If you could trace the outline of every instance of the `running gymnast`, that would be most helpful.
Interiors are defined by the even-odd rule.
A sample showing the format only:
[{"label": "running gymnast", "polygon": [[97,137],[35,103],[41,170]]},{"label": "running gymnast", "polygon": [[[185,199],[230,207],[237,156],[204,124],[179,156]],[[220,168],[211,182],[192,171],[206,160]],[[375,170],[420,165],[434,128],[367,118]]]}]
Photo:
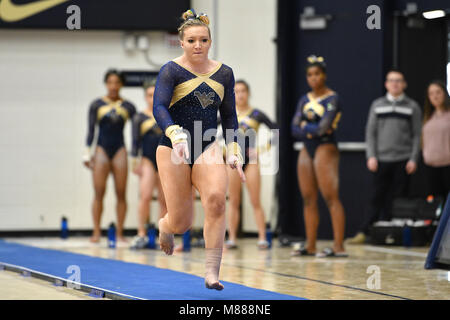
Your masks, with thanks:
[{"label": "running gymnast", "polygon": [[184,21],[179,28],[180,44],[184,51],[183,55],[167,63],[161,68],[157,81],[155,93],[154,114],[158,124],[165,134],[162,138],[157,150],[157,161],[168,212],[159,222],[160,235],[159,239],[161,248],[166,254],[171,255],[174,249],[174,234],[182,234],[190,228],[193,222],[192,185],[198,190],[205,213],[204,226],[205,252],[205,286],[210,289],[223,290],[223,286],[219,281],[219,273],[226,227],[225,214],[225,205],[227,186],[227,172],[221,148],[214,139],[217,131],[217,112],[220,111],[228,152],[226,162],[233,168],[237,168],[242,179],[246,180],[242,168],[243,161],[237,135],[238,124],[235,109],[234,78],[232,69],[224,64],[209,59],[208,54],[211,44],[211,37],[208,18],[205,14],[197,15],[193,10],[189,10],[182,15]]},{"label": "running gymnast", "polygon": [[[266,238],[266,229],[265,214],[262,207],[260,199],[260,173],[258,161],[258,149],[255,143],[256,135],[260,125],[264,124],[270,129],[278,129],[277,125],[270,120],[262,111],[251,107],[249,104],[249,97],[250,93],[249,86],[244,80],[237,80],[235,86],[236,104],[239,127],[244,134],[250,130],[253,130],[254,135],[246,136],[247,140],[245,143],[245,159],[243,168],[246,178],[246,186],[249,193],[258,230],[258,240],[257,245],[259,249],[267,249],[269,245]],[[229,185],[229,210],[228,217],[229,221],[228,228],[229,238],[225,246],[230,249],[237,248],[236,240],[238,227],[240,218],[241,186],[240,178],[236,171],[228,169]]]},{"label": "running gymnast", "polygon": [[[120,73],[116,70],[108,70],[103,79],[107,89],[107,95],[101,98],[94,100],[90,106],[88,116],[88,123],[87,146],[85,154],[83,157],[83,162],[86,167],[92,170],[95,195],[92,206],[94,227],[92,236],[90,241],[96,243],[100,242],[101,232],[101,217],[103,209],[103,200],[106,189],[108,175],[112,171],[114,179],[117,202],[116,208],[118,220],[116,233],[118,241],[127,242],[123,236],[123,229],[127,207],[126,199],[127,165],[127,152],[124,144],[123,129],[126,121],[134,116],[136,110],[133,104],[121,98],[120,94],[120,90],[123,84],[123,79]],[[95,129],[98,124],[98,137],[97,144],[92,155],[92,146],[94,138]]]},{"label": "running gymnast", "polygon": [[334,248],[326,248],[316,256],[320,257],[347,257],[344,247],[345,212],[339,197],[339,180],[338,176],[339,154],[334,133],[341,116],[341,112],[338,102],[338,95],[326,86],[326,67],[323,57],[309,56],[306,71],[307,82],[312,91],[305,95],[299,100],[296,112],[292,122],[292,133],[295,138],[304,142],[304,147],[299,154],[297,167],[299,184],[304,204],[304,217],[306,230],[307,246],[302,245],[293,249],[292,255],[316,255],[316,248],[317,231],[319,223],[319,215],[317,203],[319,189],[330,211],[334,237]]},{"label": "running gymnast", "polygon": [[155,187],[158,189],[159,214],[159,218],[162,218],[167,211],[163,192],[158,173],[158,169],[156,159],[156,151],[159,141],[162,136],[162,131],[158,126],[153,115],[153,100],[156,80],[144,83],[145,99],[148,107],[142,112],[136,114],[133,119],[132,149],[131,153],[132,157],[132,172],[139,176],[139,182],[140,196],[138,210],[138,235],[132,240],[131,249],[141,249],[145,248],[148,242],[146,234],[146,225],[149,221],[150,213],[150,205]]}]

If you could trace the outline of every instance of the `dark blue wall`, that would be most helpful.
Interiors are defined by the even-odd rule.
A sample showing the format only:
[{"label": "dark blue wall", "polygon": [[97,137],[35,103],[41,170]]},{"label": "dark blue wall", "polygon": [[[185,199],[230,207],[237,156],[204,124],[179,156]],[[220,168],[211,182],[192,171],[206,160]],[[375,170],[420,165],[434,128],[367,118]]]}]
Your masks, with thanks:
[{"label": "dark blue wall", "polygon": [[[281,127],[280,168],[278,179],[279,217],[278,232],[285,235],[305,236],[302,211],[302,201],[297,181],[296,166],[298,152],[293,149],[293,140],[290,134],[290,124],[298,99],[309,90],[305,77],[306,58],[311,54],[323,56],[327,62],[328,85],[339,94],[343,115],[337,132],[338,140],[342,142],[364,142],[365,128],[369,107],[373,100],[385,94],[384,83],[385,74],[393,65],[394,13],[405,9],[407,1],[399,0],[341,0],[337,1],[317,0],[279,0],[278,23],[278,107],[277,116]],[[366,167],[365,152],[341,152],[340,165],[340,194],[346,213],[346,235],[351,236],[357,231],[363,217],[372,186],[371,176]],[[300,30],[299,25],[299,16],[307,6],[313,6],[317,15],[328,14],[332,16],[325,30]],[[328,211],[321,198],[319,206],[321,220],[319,230],[319,239],[332,239],[331,224]],[[378,5],[381,9],[382,22],[380,30],[369,30],[366,26],[368,15],[366,11],[369,5]],[[419,11],[450,7],[449,1],[418,1]],[[436,39],[441,42],[447,39]]]}]

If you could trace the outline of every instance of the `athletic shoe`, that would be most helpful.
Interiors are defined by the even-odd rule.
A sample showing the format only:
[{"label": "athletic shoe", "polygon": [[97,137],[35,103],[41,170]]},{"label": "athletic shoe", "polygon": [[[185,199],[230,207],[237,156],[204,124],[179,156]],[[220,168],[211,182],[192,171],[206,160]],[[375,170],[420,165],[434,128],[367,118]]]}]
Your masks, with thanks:
[{"label": "athletic shoe", "polygon": [[364,233],[360,232],[358,233],[357,233],[355,237],[351,238],[346,241],[347,244],[364,244],[366,240],[366,237]]},{"label": "athletic shoe", "polygon": [[146,248],[146,247],[148,243],[148,239],[147,237],[135,236],[133,239],[132,243],[130,247],[130,249],[132,249],[137,250]]}]

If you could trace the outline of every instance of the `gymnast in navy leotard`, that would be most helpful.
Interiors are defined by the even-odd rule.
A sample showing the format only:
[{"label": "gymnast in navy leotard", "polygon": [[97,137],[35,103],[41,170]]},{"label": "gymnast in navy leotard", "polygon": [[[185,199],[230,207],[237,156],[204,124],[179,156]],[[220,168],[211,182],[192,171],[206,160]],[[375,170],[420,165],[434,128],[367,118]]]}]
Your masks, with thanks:
[{"label": "gymnast in navy leotard", "polygon": [[132,159],[132,171],[139,176],[139,187],[140,193],[138,209],[138,232],[131,245],[131,249],[141,249],[146,248],[149,240],[146,236],[146,227],[150,219],[151,208],[150,204],[153,196],[154,189],[158,189],[159,214],[159,218],[163,217],[167,210],[161,184],[157,170],[156,153],[159,141],[162,136],[162,131],[158,126],[153,115],[153,107],[155,86],[156,80],[144,82],[145,99],[148,107],[143,111],[136,114],[133,119],[132,149],[131,153]]},{"label": "gymnast in navy leotard", "polygon": [[126,121],[134,116],[136,110],[133,104],[118,97],[114,100],[107,96],[93,101],[89,109],[89,113],[87,143],[88,148],[92,146],[94,137],[95,128],[97,124],[99,129],[98,134],[97,146],[100,146],[107,154],[110,160],[113,159],[118,150],[125,146],[124,143],[123,131]]},{"label": "gymnast in navy leotard", "polygon": [[153,115],[153,99],[155,88],[152,82],[144,84],[144,89],[148,105],[147,109],[136,114],[133,119],[132,148],[131,154],[134,159],[140,154],[151,162],[157,172],[156,154],[156,150],[160,140],[163,135]]},{"label": "gymnast in navy leotard", "polygon": [[[268,249],[269,244],[266,238],[266,227],[265,214],[260,199],[260,170],[258,162],[258,154],[264,150],[270,148],[272,140],[261,147],[257,146],[256,136],[260,126],[263,125],[272,130],[272,136],[278,135],[278,128],[277,124],[271,121],[264,112],[249,105],[250,88],[247,82],[243,80],[237,80],[235,87],[236,104],[239,127],[245,137],[245,159],[243,169],[246,175],[246,185],[252,206],[256,224],[258,229],[258,240],[257,244],[259,249]],[[240,218],[241,192],[242,185],[238,175],[232,170],[228,170],[229,180],[229,186],[228,190],[229,198],[229,202],[227,215],[228,219],[228,233],[229,237],[226,243],[227,248],[231,249],[238,248],[236,243],[238,227]]]},{"label": "gymnast in navy leotard", "polygon": [[[123,226],[125,218],[127,205],[125,196],[126,192],[127,171],[127,154],[124,142],[123,131],[126,121],[134,116],[136,109],[132,103],[121,98],[119,93],[123,83],[123,79],[119,71],[113,70],[109,70],[104,77],[104,81],[108,91],[106,96],[95,100],[91,105],[89,109],[88,120],[88,132],[86,142],[87,146],[85,154],[83,158],[84,165],[93,171],[95,195],[93,206],[93,214],[94,226],[93,235],[91,239],[92,242],[99,242],[101,234],[100,224],[103,207],[103,199],[106,187],[107,178],[110,172],[113,172],[117,202],[117,214],[118,218],[117,229],[117,236],[119,241],[126,241],[123,235]],[[96,128],[98,126],[98,137],[96,147],[92,149]]]},{"label": "gymnast in navy leotard", "polygon": [[341,115],[337,94],[326,86],[326,67],[323,57],[309,56],[306,73],[307,81],[312,91],[300,98],[292,124],[292,135],[297,139],[303,141],[304,147],[299,154],[297,167],[299,184],[303,200],[304,207],[303,211],[306,231],[307,245],[296,248],[291,254],[298,255],[311,255],[316,254],[316,244],[319,215],[317,204],[318,191],[320,191],[327,204],[332,220],[334,235],[334,248],[327,248],[317,255],[324,257],[336,256],[343,257],[347,256],[344,248],[345,212],[339,197],[339,179],[338,174],[339,154],[334,133]]},{"label": "gymnast in navy leotard", "polygon": [[[227,178],[226,163],[238,170],[243,180],[246,180],[242,168],[243,159],[237,139],[238,124],[235,109],[234,78],[232,69],[226,65],[208,58],[208,53],[211,46],[211,36],[208,17],[203,14],[198,15],[191,9],[183,14],[183,22],[179,29],[180,44],[184,51],[182,56],[167,63],[160,70],[156,86],[154,102],[154,115],[158,124],[165,134],[161,140],[157,150],[157,163],[166,201],[168,212],[159,222],[160,235],[159,240],[161,248],[166,254],[171,255],[174,249],[174,234],[182,234],[192,226],[193,218],[192,185],[199,192],[205,215],[204,223],[205,255],[206,259],[205,270],[205,286],[210,289],[222,290],[223,286],[219,281],[219,273],[226,227],[225,214],[225,202],[227,187]],[[214,138],[217,132],[217,114],[218,110],[222,119],[223,129],[228,151],[225,164],[223,157],[222,150]]]},{"label": "gymnast in navy leotard", "polygon": [[310,157],[314,158],[317,147],[322,144],[329,143],[336,145],[335,131],[341,116],[341,112],[338,103],[338,98],[337,94],[333,92],[330,92],[325,95],[316,99],[309,93],[303,96],[298,103],[297,110],[292,123],[292,132],[294,137],[300,141],[303,141],[305,147],[308,152]]},{"label": "gymnast in navy leotard", "polygon": [[[224,131],[229,128],[234,130],[238,127],[235,109],[234,94],[234,79],[232,69],[224,64],[219,63],[209,72],[203,74],[190,70],[173,60],[163,66],[158,77],[155,98],[155,117],[165,133],[174,125],[180,126],[189,133],[190,138],[188,142],[190,156],[187,160],[191,167],[197,159],[215,140],[215,131],[217,127],[217,112],[220,111]],[[172,140],[166,135],[161,138],[160,144],[172,148]]]}]

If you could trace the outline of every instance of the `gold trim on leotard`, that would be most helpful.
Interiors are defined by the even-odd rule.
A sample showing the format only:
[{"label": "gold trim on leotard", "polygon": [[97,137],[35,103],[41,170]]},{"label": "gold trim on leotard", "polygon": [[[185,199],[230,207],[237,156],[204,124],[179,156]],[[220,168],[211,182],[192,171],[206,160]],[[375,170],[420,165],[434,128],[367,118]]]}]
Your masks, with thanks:
[{"label": "gold trim on leotard", "polygon": [[140,135],[142,136],[144,135],[155,126],[156,122],[155,118],[151,117],[153,118],[146,119],[146,120],[142,122],[140,129]]},{"label": "gold trim on leotard", "polygon": [[218,71],[222,65],[220,62],[211,72],[204,74],[197,73],[188,69],[177,62],[173,60],[172,61],[189,72],[195,75],[197,77],[180,84],[175,87],[174,90],[171,102],[170,103],[169,108],[177,102],[195,90],[199,86],[203,83],[205,83],[218,94],[221,101],[224,97],[224,89],[223,85],[218,82],[209,78]]},{"label": "gold trim on leotard", "polygon": [[114,102],[109,99],[105,98],[101,100],[105,102],[108,103],[98,108],[97,117],[97,121],[99,121],[107,114],[112,110],[115,109],[116,113],[121,116],[124,120],[125,121],[129,118],[129,114],[126,108],[124,108],[121,106],[123,102],[122,100],[118,100]]},{"label": "gold trim on leotard", "polygon": [[244,123],[256,131],[258,131],[260,124],[258,121],[249,117],[250,115],[254,110],[254,108],[250,108],[250,110],[241,115],[238,114],[238,122],[239,124]]}]

